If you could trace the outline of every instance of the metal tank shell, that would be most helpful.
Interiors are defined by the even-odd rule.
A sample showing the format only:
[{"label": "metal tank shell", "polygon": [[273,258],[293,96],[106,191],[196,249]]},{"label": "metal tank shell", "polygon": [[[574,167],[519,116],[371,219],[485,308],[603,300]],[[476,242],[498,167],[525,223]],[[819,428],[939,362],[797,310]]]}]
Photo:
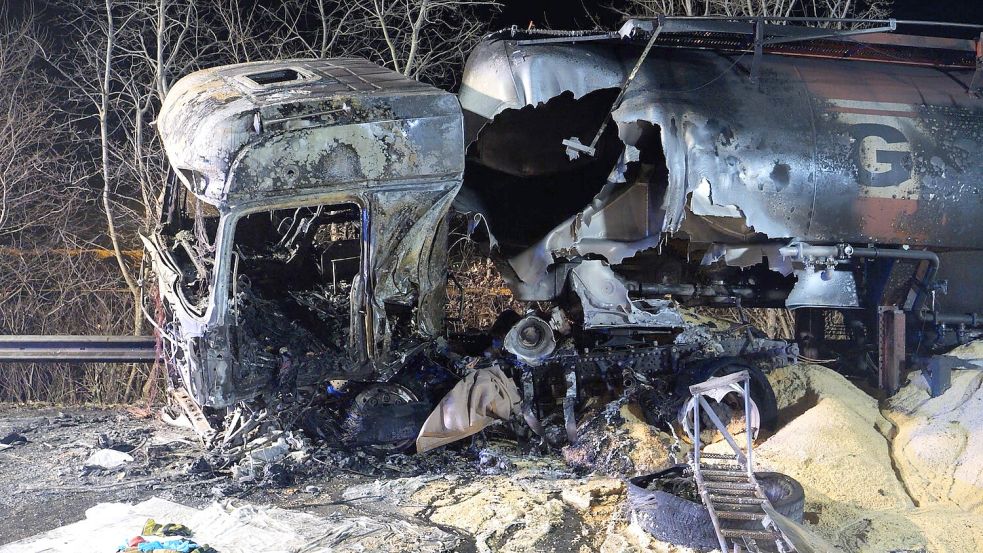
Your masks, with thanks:
[{"label": "metal tank shell", "polygon": [[[836,241],[976,248],[983,237],[983,162],[977,154],[983,147],[983,100],[968,91],[974,72],[972,68],[948,68],[765,53],[756,82],[749,78],[752,55],[723,49],[656,45],[613,115],[623,138],[629,125],[642,120],[659,126],[668,172],[663,231],[677,232],[688,214],[742,218],[757,234],[817,241]],[[644,42],[619,39],[566,43],[512,39],[500,35],[487,40],[471,54],[459,98],[472,123],[466,134],[480,140],[481,130],[504,111],[542,105],[567,91],[578,99],[596,90],[619,87],[639,56]],[[710,210],[689,203],[705,180]],[[714,236],[714,242],[733,241]]]}]

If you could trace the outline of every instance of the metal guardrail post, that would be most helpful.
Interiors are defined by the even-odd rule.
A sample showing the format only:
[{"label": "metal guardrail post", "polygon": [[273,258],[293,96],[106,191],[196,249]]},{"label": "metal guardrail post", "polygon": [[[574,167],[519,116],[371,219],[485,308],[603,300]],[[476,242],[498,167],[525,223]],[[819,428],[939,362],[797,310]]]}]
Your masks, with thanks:
[{"label": "metal guardrail post", "polygon": [[764,28],[765,26],[763,17],[757,17],[753,23],[754,32],[753,55],[750,73],[750,78],[751,82],[757,82],[759,77],[760,67],[764,43]]},{"label": "metal guardrail post", "polygon": [[969,92],[973,94],[978,94],[983,93],[983,32],[981,32],[979,37],[976,42],[976,68],[969,87]]}]

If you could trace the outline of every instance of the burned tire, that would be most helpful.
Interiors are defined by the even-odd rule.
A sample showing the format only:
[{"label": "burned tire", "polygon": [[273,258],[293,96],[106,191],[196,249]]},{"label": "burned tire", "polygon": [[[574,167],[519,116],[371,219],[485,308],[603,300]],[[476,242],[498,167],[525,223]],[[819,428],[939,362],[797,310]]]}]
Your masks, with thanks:
[{"label": "burned tire", "polygon": [[[628,508],[634,520],[647,532],[658,540],[701,550],[712,550],[719,546],[708,510],[702,503],[663,490],[672,488],[675,481],[687,480],[692,483],[693,495],[695,499],[695,485],[686,465],[678,465],[659,472],[630,479],[628,486]],[[802,520],[804,504],[804,493],[800,484],[790,477],[779,473],[761,472],[756,474],[759,484],[778,513],[798,522]]]},{"label": "burned tire", "polygon": [[762,490],[778,513],[798,523],[802,522],[803,518],[805,501],[804,490],[798,481],[787,475],[775,472],[756,472],[755,475]]},{"label": "burned tire", "polygon": [[632,517],[641,528],[653,536],[657,540],[702,550],[711,550],[718,544],[708,511],[703,505],[665,491],[648,489],[657,481],[666,481],[677,478],[686,478],[687,465],[679,465],[650,475],[640,476],[630,479],[628,486],[628,508]]}]

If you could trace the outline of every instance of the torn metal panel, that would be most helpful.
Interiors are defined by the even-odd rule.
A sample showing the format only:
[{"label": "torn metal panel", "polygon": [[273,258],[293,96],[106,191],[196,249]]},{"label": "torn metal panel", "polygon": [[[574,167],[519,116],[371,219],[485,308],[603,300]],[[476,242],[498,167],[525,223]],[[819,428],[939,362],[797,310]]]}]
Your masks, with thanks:
[{"label": "torn metal panel", "polygon": [[714,244],[706,250],[700,265],[710,265],[722,260],[729,266],[745,268],[759,264],[766,260],[770,269],[786,276],[792,272],[792,262],[780,252],[781,244],[744,244],[736,245]]},{"label": "torn metal panel", "polygon": [[[688,198],[702,186],[709,186],[710,210],[731,205],[754,231],[772,237],[811,237],[815,239],[966,246],[974,210],[954,198],[979,195],[983,168],[962,156],[980,143],[983,101],[964,92],[971,70],[953,70],[949,77],[927,67],[764,54],[760,82],[751,84],[747,76],[748,60],[724,50],[655,47],[614,115],[623,136],[626,125],[642,119],[659,127],[669,175],[664,231],[677,232],[689,211]],[[599,88],[620,85],[641,47],[641,42],[611,41],[571,45],[523,45],[520,56],[508,54],[517,48],[508,40],[491,39],[471,57],[461,97],[464,108],[492,121],[502,111],[545,102],[566,90],[579,97]],[[942,228],[935,228],[943,212],[947,215]],[[587,79],[585,73],[594,72],[595,80]]]},{"label": "torn metal panel", "polygon": [[658,227],[661,221],[653,221],[648,184],[641,183],[628,186],[609,182],[590,205],[567,220],[530,248],[508,261],[518,277],[526,286],[534,286],[540,281],[548,278],[547,268],[561,258],[572,258],[594,254],[601,255],[610,263],[616,264],[638,251],[658,246],[660,234]]},{"label": "torn metal panel", "polygon": [[744,216],[740,209],[735,205],[730,205],[715,203],[713,199],[710,183],[706,178],[702,178],[694,190],[691,196],[690,209],[694,215],[703,216],[741,218]]},{"label": "torn metal panel", "polygon": [[[494,39],[482,41],[472,52],[466,65],[459,97],[465,110],[489,121],[506,109],[518,109],[526,105],[536,106],[569,91],[579,98],[595,90],[619,87],[624,78],[626,62],[609,49],[592,43],[576,44],[518,45],[515,41]],[[471,125],[469,140],[477,129]]]},{"label": "torn metal panel", "polygon": [[385,359],[389,353],[389,348],[385,341],[390,331],[390,323],[386,316],[386,304],[399,304],[415,310],[415,329],[422,336],[437,336],[443,328],[447,259],[447,238],[446,215],[460,186],[446,187],[442,186],[430,189],[419,187],[410,195],[404,190],[380,192],[373,197],[372,212],[376,230],[371,241],[372,274],[375,329],[373,335],[377,337],[376,349],[380,358]]}]

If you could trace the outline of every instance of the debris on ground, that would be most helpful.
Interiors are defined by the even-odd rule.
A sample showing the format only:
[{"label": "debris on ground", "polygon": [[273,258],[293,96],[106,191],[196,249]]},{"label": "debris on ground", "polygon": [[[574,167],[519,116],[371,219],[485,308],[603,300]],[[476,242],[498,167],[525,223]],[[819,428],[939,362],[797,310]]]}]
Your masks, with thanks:
[{"label": "debris on ground", "polygon": [[194,541],[186,538],[175,539],[163,541],[149,541],[139,536],[137,536],[117,550],[121,553],[151,553],[155,552],[166,553],[219,553],[214,549],[207,545],[200,545]]},{"label": "debris on ground", "polygon": [[84,469],[93,469],[114,470],[134,461],[134,458],[129,454],[113,449],[98,449],[90,455],[84,464]]},{"label": "debris on ground", "polygon": [[15,432],[11,432],[0,438],[0,450],[11,448],[17,445],[21,445],[27,442],[27,438],[22,435]]},{"label": "debris on ground", "polygon": [[[637,398],[602,402],[579,416],[579,443],[558,453],[502,439],[502,427],[490,428],[468,440],[417,455],[351,448],[332,438],[330,424],[318,425],[329,437],[313,439],[303,422],[303,405],[279,408],[288,418],[262,416],[259,424],[203,451],[191,432],[106,411],[62,412],[0,411],[0,437],[16,433],[25,439],[14,449],[0,451],[5,477],[0,484],[0,544],[44,532],[32,539],[70,538],[48,530],[79,520],[88,535],[104,535],[93,527],[101,509],[118,509],[132,514],[132,525],[112,532],[106,546],[111,550],[141,531],[147,520],[182,523],[196,532],[190,538],[224,553],[238,551],[205,532],[207,526],[230,530],[229,516],[246,518],[251,524],[297,516],[275,528],[302,528],[288,538],[335,550],[514,551],[546,550],[680,553],[692,550],[655,540],[627,509],[626,477],[652,473],[684,460],[688,446],[676,440],[671,430],[649,426]],[[846,378],[820,365],[797,365],[770,372],[780,411],[777,432],[761,435],[755,449],[756,470],[786,473],[801,483],[805,491],[804,529],[847,553],[901,551],[957,552],[983,550],[983,525],[979,475],[971,469],[981,466],[979,404],[983,402],[983,379],[976,370],[953,371],[953,386],[939,398],[929,398],[924,377],[915,372],[897,395],[881,405]],[[93,454],[103,449],[131,456],[133,460],[114,470],[79,471]],[[180,506],[158,511],[135,508],[150,497]],[[15,553],[39,549],[9,543],[0,552]],[[244,411],[236,427],[241,428],[257,417]],[[264,549],[263,543],[250,542],[251,551]],[[708,452],[727,445],[719,443],[706,446]],[[125,505],[121,507],[92,506],[102,503]],[[284,425],[299,416],[294,429]]]},{"label": "debris on ground", "polygon": [[623,398],[609,403],[602,408],[586,416],[578,430],[578,443],[564,447],[562,451],[564,459],[574,468],[610,475],[626,477],[658,471],[676,463],[672,459],[673,454],[682,460],[686,447],[671,434],[647,423],[638,404]]},{"label": "debris on ground", "polygon": [[403,516],[425,517],[434,523],[459,530],[473,537],[478,552],[497,551],[578,550],[581,546],[593,551],[603,539],[606,522],[594,524],[588,518],[590,512],[605,508],[609,516],[619,509],[623,493],[623,484],[616,480],[579,479],[554,459],[535,460],[518,456],[511,459],[514,469],[507,474],[470,477],[449,474],[444,476],[403,478],[348,488],[344,494],[346,500],[356,502],[361,508],[384,510],[394,509]]},{"label": "debris on ground", "polygon": [[[321,517],[279,508],[229,502],[212,504],[200,510],[158,498],[152,498],[136,504],[104,503],[88,509],[83,520],[1,547],[0,553],[34,553],[38,551],[53,553],[75,553],[79,551],[116,551],[122,541],[127,542],[141,532],[148,518],[159,520],[179,520],[194,531],[193,538],[161,539],[162,546],[182,551],[233,553],[253,553],[259,551],[304,551],[310,553],[323,553],[341,551],[410,551],[435,552],[453,551],[459,541],[457,537],[432,525],[397,519],[374,520],[364,516],[345,516]],[[153,541],[148,540],[137,545],[140,551],[153,550]],[[194,543],[195,547],[187,549],[189,543]]]},{"label": "debris on ground", "polygon": [[171,523],[159,524],[151,517],[144,525],[140,535],[147,536],[156,536],[167,537],[176,536],[189,537],[193,534],[190,529],[184,525],[179,523]]}]

